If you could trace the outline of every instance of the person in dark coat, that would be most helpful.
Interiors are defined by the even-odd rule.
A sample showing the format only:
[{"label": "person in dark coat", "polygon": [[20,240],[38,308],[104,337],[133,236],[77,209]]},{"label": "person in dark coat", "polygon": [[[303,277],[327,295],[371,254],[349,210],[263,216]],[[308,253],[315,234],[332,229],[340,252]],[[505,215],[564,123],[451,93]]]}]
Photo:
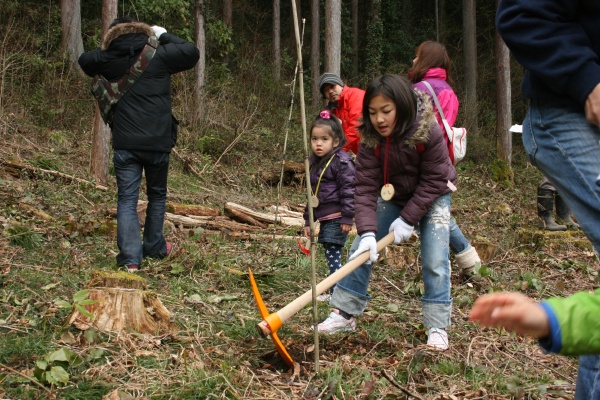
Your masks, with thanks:
[{"label": "person in dark coat", "polygon": [[[137,271],[144,257],[163,258],[172,251],[172,244],[166,241],[162,233],[166,201],[169,155],[176,140],[177,122],[172,114],[171,75],[193,68],[199,59],[199,50],[195,45],[167,32],[165,28],[154,26],[126,17],[120,17],[112,22],[99,48],[82,54],[78,60],[83,72],[92,77],[100,75],[113,82],[123,77],[139,56],[153,34],[157,37],[159,44],[153,58],[140,77],[115,105],[111,126],[113,154],[113,161],[118,191],[117,216],[117,242],[119,253],[116,258],[118,264],[126,266],[129,271]],[[142,241],[140,227],[136,210],[143,171],[146,178],[148,203]]]},{"label": "person in dark coat", "polygon": [[330,303],[336,309],[318,326],[319,332],[330,333],[356,330],[355,316],[362,314],[370,297],[367,292],[372,265],[378,258],[376,242],[393,231],[395,244],[407,241],[418,226],[420,236],[423,278],[425,291],[422,298],[423,324],[428,330],[428,345],[440,350],[448,350],[448,338],[445,328],[450,325],[452,300],[450,294],[449,233],[450,221],[450,193],[455,190],[456,172],[451,162],[441,129],[437,123],[431,102],[423,92],[415,92],[409,80],[397,75],[383,75],[370,82],[365,93],[360,130],[362,137],[356,160],[357,181],[355,192],[355,222],[358,234],[351,247],[351,259],[364,252],[369,251],[370,259],[336,284]]},{"label": "person in dark coat", "polygon": [[[344,134],[340,120],[328,110],[323,110],[311,125],[311,145],[312,153],[309,158],[310,168],[310,178],[313,200],[307,205],[304,213],[305,225],[304,234],[310,239],[311,233],[308,207],[312,204],[314,217],[320,224],[318,240],[323,246],[331,275],[341,267],[342,253],[348,234],[352,230],[354,214],[354,198],[356,175],[353,159],[343,148],[346,143],[346,138]],[[316,298],[321,301],[329,301],[335,285],[327,292]]]}]

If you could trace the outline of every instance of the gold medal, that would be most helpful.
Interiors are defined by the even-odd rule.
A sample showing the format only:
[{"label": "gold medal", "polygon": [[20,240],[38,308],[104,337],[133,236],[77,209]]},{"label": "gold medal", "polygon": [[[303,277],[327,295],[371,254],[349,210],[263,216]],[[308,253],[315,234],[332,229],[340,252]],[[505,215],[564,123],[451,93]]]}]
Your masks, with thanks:
[{"label": "gold medal", "polygon": [[316,195],[312,195],[314,196],[311,196],[311,204],[312,208],[317,208],[319,205],[319,201]]},{"label": "gold medal", "polygon": [[383,185],[382,189],[381,190],[381,196],[384,200],[388,201],[392,199],[394,195],[394,189],[393,185],[388,183],[388,184]]}]

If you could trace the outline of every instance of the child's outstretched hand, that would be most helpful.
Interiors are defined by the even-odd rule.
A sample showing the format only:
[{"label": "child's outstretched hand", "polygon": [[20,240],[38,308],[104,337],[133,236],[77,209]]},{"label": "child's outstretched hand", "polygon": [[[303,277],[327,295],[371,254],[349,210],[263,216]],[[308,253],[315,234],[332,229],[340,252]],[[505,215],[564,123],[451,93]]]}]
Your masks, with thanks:
[{"label": "child's outstretched hand", "polygon": [[526,335],[538,338],[547,337],[550,333],[550,328],[547,314],[541,306],[533,300],[522,294],[511,292],[499,292],[482,296],[477,299],[469,315],[470,320],[485,326],[503,327],[507,330],[515,332],[521,335]]}]

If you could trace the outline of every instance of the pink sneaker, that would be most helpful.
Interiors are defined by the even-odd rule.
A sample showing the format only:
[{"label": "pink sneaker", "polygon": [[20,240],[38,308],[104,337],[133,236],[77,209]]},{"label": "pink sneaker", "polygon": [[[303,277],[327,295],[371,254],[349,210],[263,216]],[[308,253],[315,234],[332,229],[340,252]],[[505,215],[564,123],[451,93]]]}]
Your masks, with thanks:
[{"label": "pink sneaker", "polygon": [[341,332],[350,332],[355,331],[356,327],[356,322],[354,317],[347,319],[340,315],[339,310],[335,309],[332,311],[327,319],[318,325],[318,331],[327,334],[333,334]]},{"label": "pink sneaker", "polygon": [[166,256],[169,256],[172,251],[173,247],[172,243],[170,242],[166,242]]}]

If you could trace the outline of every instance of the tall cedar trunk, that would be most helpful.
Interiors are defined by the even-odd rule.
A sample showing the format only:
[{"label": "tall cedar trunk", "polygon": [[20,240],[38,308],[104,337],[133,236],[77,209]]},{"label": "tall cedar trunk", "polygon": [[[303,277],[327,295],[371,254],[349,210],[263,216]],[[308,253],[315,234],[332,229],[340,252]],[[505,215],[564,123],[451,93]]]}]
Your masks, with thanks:
[{"label": "tall cedar trunk", "polygon": [[281,25],[280,0],[273,0],[273,20],[272,24],[273,36],[273,72],[275,81],[279,81],[281,78],[281,46],[280,41]]},{"label": "tall cedar trunk", "polygon": [[[223,23],[233,32],[232,18],[232,0],[223,0],[223,7],[222,12],[223,10],[222,19]],[[223,63],[230,65],[231,56],[228,52],[223,58]],[[232,34],[232,40],[233,38],[233,33]]]},{"label": "tall cedar trunk", "polygon": [[232,4],[232,0],[223,0],[223,22],[230,28],[232,28],[232,9],[233,11]]},{"label": "tall cedar trunk", "polygon": [[311,104],[314,109],[318,108],[322,101],[321,94],[319,90],[320,66],[320,0],[311,0],[311,50],[310,54],[311,74]]},{"label": "tall cedar trunk", "polygon": [[497,120],[496,125],[498,158],[504,161],[510,168],[512,159],[512,134],[509,130],[512,123],[511,102],[510,56],[509,50],[498,33],[496,32],[495,44],[496,72],[497,70],[496,83],[496,108]]},{"label": "tall cedar trunk", "polygon": [[353,66],[353,75],[356,76],[358,75],[359,61],[359,41],[358,34],[359,36],[358,21],[358,0],[352,0],[351,5],[352,25],[353,39],[352,37],[353,60],[352,64]]},{"label": "tall cedar trunk", "polygon": [[341,0],[326,0],[325,15],[325,72],[331,72],[340,75],[341,55]]},{"label": "tall cedar trunk", "polygon": [[[93,132],[90,170],[95,180],[99,183],[106,184],[108,180],[109,157],[110,151],[110,129],[102,119],[97,105],[96,104]],[[118,0],[103,0],[102,5],[102,21],[101,38],[105,35],[111,22],[117,17],[118,7]]]},{"label": "tall cedar trunk", "polygon": [[195,67],[196,100],[197,100],[198,109],[197,118],[202,119],[204,111],[204,98],[206,55],[206,41],[205,30],[204,5],[203,0],[196,0],[195,17],[195,43],[199,50],[200,56],[199,60]]},{"label": "tall cedar trunk", "polygon": [[463,24],[464,46],[465,68],[465,89],[466,87],[465,114],[466,120],[465,125],[470,135],[474,136],[478,135],[478,117],[477,94],[477,60],[476,37],[476,19],[475,0],[463,0]]},{"label": "tall cedar trunk", "polygon": [[81,31],[81,23],[80,0],[60,0],[61,24],[61,28],[62,32],[61,37],[61,47],[63,52],[67,56],[72,67],[76,69],[77,73],[83,76],[84,74],[79,66],[78,61],[79,56],[84,52]]}]

